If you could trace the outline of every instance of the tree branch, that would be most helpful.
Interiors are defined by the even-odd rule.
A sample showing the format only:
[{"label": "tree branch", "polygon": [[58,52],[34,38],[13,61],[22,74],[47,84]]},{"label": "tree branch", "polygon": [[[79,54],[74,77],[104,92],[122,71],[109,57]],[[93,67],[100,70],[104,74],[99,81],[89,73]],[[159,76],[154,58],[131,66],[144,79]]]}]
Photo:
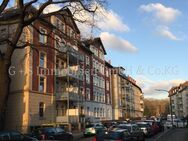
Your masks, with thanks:
[{"label": "tree branch", "polygon": [[9,2],[9,0],[3,0],[2,4],[0,6],[0,15],[2,13],[7,6]]}]

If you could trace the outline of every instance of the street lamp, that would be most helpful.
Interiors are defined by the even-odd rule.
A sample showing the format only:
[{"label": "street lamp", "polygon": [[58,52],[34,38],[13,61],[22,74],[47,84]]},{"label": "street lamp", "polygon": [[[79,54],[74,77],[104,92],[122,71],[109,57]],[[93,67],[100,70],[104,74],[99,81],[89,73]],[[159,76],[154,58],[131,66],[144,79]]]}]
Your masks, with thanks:
[{"label": "street lamp", "polygon": [[[173,117],[172,106],[171,97],[169,95],[170,99],[170,110],[172,122],[171,120],[172,123],[172,127],[173,125]],[[161,89],[155,89],[156,91],[160,91],[169,93],[169,91]]]}]

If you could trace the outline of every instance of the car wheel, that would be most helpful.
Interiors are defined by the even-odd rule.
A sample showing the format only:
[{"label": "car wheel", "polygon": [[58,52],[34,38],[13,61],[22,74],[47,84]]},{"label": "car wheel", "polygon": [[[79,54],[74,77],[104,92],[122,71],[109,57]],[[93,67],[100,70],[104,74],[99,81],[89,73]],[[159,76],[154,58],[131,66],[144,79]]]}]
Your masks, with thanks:
[{"label": "car wheel", "polygon": [[50,136],[49,139],[51,140],[55,140],[53,136]]},{"label": "car wheel", "polygon": [[71,135],[69,138],[69,141],[73,141],[73,137]]},{"label": "car wheel", "polygon": [[140,141],[145,141],[145,137],[143,136],[142,135],[142,140]]}]

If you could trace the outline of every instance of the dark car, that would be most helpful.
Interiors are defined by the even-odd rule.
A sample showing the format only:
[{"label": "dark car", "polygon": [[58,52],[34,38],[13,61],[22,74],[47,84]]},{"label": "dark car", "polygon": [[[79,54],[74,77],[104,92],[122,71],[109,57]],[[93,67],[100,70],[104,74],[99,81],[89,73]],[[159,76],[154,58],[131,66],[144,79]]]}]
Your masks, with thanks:
[{"label": "dark car", "polygon": [[148,137],[153,135],[151,125],[145,122],[138,122],[136,123],[141,130],[142,130],[146,137],[147,136]]},{"label": "dark car", "polygon": [[62,128],[56,127],[49,127],[51,128],[46,128],[38,129],[33,131],[32,136],[35,137],[40,140],[56,140],[67,141],[71,141],[73,140],[73,136],[72,133],[68,132],[65,132]]},{"label": "dark car", "polygon": [[127,129],[115,129],[115,130],[107,132],[103,132],[96,134],[96,135],[93,139],[93,141],[133,141],[133,139],[131,135]]},{"label": "dark car", "polygon": [[127,129],[130,133],[132,137],[133,138],[137,140],[135,141],[145,141],[145,136],[143,132],[138,126],[139,125],[133,124],[121,124],[117,126],[118,128],[123,129]]},{"label": "dark car", "polygon": [[0,141],[38,141],[38,139],[24,135],[17,131],[0,131]]}]

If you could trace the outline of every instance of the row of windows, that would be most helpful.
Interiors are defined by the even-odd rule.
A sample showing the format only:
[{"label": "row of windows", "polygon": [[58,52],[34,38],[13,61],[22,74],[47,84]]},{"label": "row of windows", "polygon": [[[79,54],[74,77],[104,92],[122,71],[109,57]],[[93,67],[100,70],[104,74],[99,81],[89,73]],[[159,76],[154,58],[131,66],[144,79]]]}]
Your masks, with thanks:
[{"label": "row of windows", "polygon": [[99,72],[104,75],[104,64],[101,63],[94,59],[93,60],[93,67],[97,73],[98,72]]},{"label": "row of windows", "polygon": [[93,83],[96,87],[97,86],[101,88],[105,88],[105,82],[104,78],[103,78],[99,76],[93,76]]},{"label": "row of windows", "polygon": [[55,27],[56,25],[56,28],[60,30],[62,32],[67,34],[67,36],[71,37],[76,39],[77,37],[76,31],[75,33],[74,30],[70,27],[65,25],[65,23],[56,17],[52,17],[52,22]]},{"label": "row of windows", "polygon": [[105,117],[105,112],[104,108],[94,108],[94,116],[97,117]]},{"label": "row of windows", "polygon": [[102,60],[104,60],[104,53],[96,48],[97,47],[91,46],[90,49],[93,54]]},{"label": "row of windows", "polygon": [[[105,109],[103,108],[97,108],[95,107],[93,112],[92,113],[90,107],[87,107],[85,114],[88,116],[102,117],[105,117]],[[108,109],[108,111],[109,111],[109,110]]]},{"label": "row of windows", "polygon": [[105,103],[105,96],[103,92],[103,94],[95,92],[94,93],[94,99],[96,102],[100,102]]}]

